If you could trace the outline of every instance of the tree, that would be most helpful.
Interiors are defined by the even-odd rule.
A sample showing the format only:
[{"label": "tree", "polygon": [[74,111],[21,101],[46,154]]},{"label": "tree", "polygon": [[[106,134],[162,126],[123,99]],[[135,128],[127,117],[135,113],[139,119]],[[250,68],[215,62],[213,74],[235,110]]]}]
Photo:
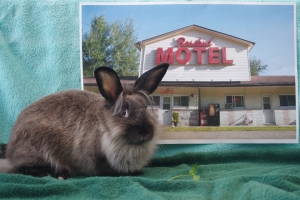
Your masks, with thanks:
[{"label": "tree", "polygon": [[83,72],[85,76],[92,76],[95,69],[100,66],[107,66],[113,68],[119,75],[128,76],[132,76],[137,75],[139,62],[139,53],[137,49],[133,44],[137,41],[137,37],[134,30],[133,20],[129,18],[124,21],[118,20],[110,24],[106,22],[106,21],[103,15],[99,17],[94,17],[91,22],[91,29],[89,34],[84,34],[83,37],[82,47],[83,59]]},{"label": "tree", "polygon": [[109,31],[110,33],[109,26],[102,15],[98,18],[94,17],[91,22],[91,29],[89,34],[85,33],[83,36],[82,48],[83,60],[83,72],[85,76],[93,76],[93,70],[100,66],[106,65],[106,60],[108,56],[108,52],[106,51],[107,47],[109,44]]},{"label": "tree", "polygon": [[259,76],[262,72],[263,74],[264,69],[265,71],[268,66],[269,65],[262,65],[262,63],[260,59],[256,59],[254,56],[252,59],[251,57],[249,61],[250,63],[250,68],[251,76]]}]

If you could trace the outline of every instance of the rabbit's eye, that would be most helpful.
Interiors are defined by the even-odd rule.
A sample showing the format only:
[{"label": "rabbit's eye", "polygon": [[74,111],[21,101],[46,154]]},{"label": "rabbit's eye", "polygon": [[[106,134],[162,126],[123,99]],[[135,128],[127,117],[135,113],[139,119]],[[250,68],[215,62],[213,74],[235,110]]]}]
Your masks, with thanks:
[{"label": "rabbit's eye", "polygon": [[126,108],[122,108],[121,111],[121,116],[124,117],[128,117],[128,112]]}]

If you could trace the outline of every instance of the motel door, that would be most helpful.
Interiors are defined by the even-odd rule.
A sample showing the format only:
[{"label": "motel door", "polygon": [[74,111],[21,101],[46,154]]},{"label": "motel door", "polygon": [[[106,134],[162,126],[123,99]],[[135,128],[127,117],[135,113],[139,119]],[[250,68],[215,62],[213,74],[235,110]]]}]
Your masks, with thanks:
[{"label": "motel door", "polygon": [[263,103],[263,107],[264,123],[268,124],[273,123],[274,123],[273,117],[273,113],[271,109],[271,101],[270,96],[265,96],[261,97],[264,99],[262,99]]},{"label": "motel door", "polygon": [[172,124],[172,113],[171,109],[172,105],[172,100],[171,96],[163,96],[162,100],[161,109],[163,113],[162,112],[163,116],[163,124],[169,125]]}]

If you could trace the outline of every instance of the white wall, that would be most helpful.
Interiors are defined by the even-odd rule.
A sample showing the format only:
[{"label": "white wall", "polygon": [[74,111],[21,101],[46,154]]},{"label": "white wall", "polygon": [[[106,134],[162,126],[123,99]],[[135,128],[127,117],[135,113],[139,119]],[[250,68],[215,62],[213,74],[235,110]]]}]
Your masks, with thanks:
[{"label": "white wall", "polygon": [[220,125],[223,126],[230,126],[243,125],[247,125],[260,126],[264,124],[263,111],[261,110],[224,110],[220,112]]},{"label": "white wall", "polygon": [[275,114],[275,119],[276,125],[290,125],[295,124],[296,120],[296,110],[294,109],[282,109],[278,110],[274,110]]},{"label": "white wall", "polygon": [[[152,96],[156,96],[157,95],[162,97],[163,96],[168,96],[172,97],[177,96],[189,96],[189,107],[183,109],[198,109],[198,88],[186,87],[180,87],[182,88],[174,87],[158,87],[154,93],[153,92]],[[165,90],[168,89],[172,91],[172,93],[170,94],[165,94],[161,92]],[[174,109],[182,109],[179,107],[174,107]],[[193,94],[193,97],[190,95]]]},{"label": "white wall", "polygon": [[271,95],[271,106],[272,110],[280,108],[279,101],[279,94],[295,94],[295,87],[291,86],[279,87],[275,86],[273,87],[267,86],[265,87],[222,87],[214,88],[212,87],[200,88],[201,100],[201,107],[206,106],[211,103],[219,103],[221,109],[225,109],[225,95],[240,95],[244,96],[244,101],[245,109],[262,109],[262,97],[265,95]]},{"label": "white wall", "polygon": [[[248,53],[247,46],[243,44],[235,42],[235,41],[222,38],[218,36],[205,33],[201,33],[196,31],[192,31],[184,34],[178,35],[175,37],[171,37],[148,45],[143,48],[141,54],[143,56],[141,59],[141,66],[140,73],[143,73],[148,70],[156,66],[155,59],[156,61],[156,54],[157,48],[161,47],[165,50],[170,47],[173,47],[173,52],[174,64],[169,67],[168,71],[163,80],[164,81],[233,81],[250,81],[250,75],[248,59]],[[177,44],[176,40],[181,37],[185,37],[187,41],[194,41],[200,38],[208,42],[213,36],[213,43],[211,47],[216,47],[223,48],[221,47],[231,48],[235,48],[235,57],[233,65],[225,65],[219,64],[217,65],[207,64],[208,51],[202,54],[202,59],[206,64],[198,65],[196,61],[197,60],[197,56],[196,52],[193,52],[190,62],[185,65],[185,66],[177,63],[175,57],[175,53],[178,48],[174,46]],[[193,49],[190,46],[189,49]]]}]

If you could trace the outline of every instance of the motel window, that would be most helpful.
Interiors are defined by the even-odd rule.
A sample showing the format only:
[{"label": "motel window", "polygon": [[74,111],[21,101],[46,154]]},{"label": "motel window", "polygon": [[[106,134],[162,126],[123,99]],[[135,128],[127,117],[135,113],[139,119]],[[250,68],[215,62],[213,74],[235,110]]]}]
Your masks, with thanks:
[{"label": "motel window", "polygon": [[296,105],[295,95],[279,95],[280,105],[280,107],[295,107]]},{"label": "motel window", "polygon": [[[156,107],[160,105],[160,96],[152,96],[152,106],[156,106]],[[150,102],[147,102],[149,106],[150,104],[151,106]]]},{"label": "motel window", "polygon": [[154,101],[153,106],[159,106],[160,104],[160,96],[153,96],[153,103]]},{"label": "motel window", "polygon": [[171,107],[171,98],[169,97],[163,97],[163,110],[169,110]]},{"label": "motel window", "polygon": [[189,105],[189,97],[187,96],[176,96],[172,99],[174,100],[173,102],[173,106],[184,107],[188,107]]},{"label": "motel window", "polygon": [[226,96],[226,104],[232,104],[232,107],[235,108],[244,108],[244,96],[240,96],[236,95],[237,96]]}]

